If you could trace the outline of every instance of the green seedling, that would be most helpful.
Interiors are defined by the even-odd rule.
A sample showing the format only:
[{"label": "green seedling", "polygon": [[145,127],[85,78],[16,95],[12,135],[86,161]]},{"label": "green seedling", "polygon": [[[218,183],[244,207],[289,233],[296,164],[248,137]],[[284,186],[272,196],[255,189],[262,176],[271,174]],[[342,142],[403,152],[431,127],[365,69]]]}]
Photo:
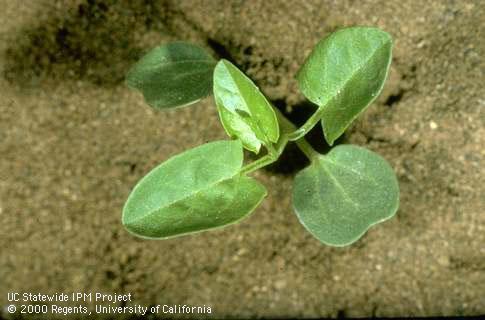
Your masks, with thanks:
[{"label": "green seedling", "polygon": [[[293,190],[293,206],[298,219],[307,230],[322,243],[333,246],[344,246],[355,242],[373,225],[388,219],[396,213],[399,203],[399,189],[397,179],[390,165],[380,156],[366,149],[351,145],[338,145],[323,155],[314,150],[304,137],[318,122],[322,123],[324,137],[330,146],[368,106],[379,95],[387,76],[391,60],[392,40],[389,34],[376,28],[364,27],[353,27],[339,30],[318,43],[296,75],[301,92],[318,107],[304,125],[297,128],[275,108],[254,83],[232,63],[224,59],[217,61],[199,47],[181,42],[169,44],[153,49],[138,62],[127,75],[127,85],[141,91],[147,103],[156,109],[167,109],[191,104],[207,96],[212,91],[223,128],[232,139],[207,143],[172,157],[155,168],[139,181],[129,196],[123,210],[122,223],[128,231],[140,237],[162,239],[221,227],[238,222],[249,215],[267,195],[266,188],[249,174],[276,161],[290,141],[294,141],[312,163],[296,175]],[[243,148],[261,155],[256,161],[244,163]]]}]

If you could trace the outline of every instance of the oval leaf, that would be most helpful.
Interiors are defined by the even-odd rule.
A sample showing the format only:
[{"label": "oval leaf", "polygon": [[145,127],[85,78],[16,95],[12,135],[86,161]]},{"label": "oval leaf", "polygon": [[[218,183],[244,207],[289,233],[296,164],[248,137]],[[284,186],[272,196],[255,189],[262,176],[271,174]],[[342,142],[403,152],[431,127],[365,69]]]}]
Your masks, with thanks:
[{"label": "oval leaf", "polygon": [[320,157],[296,176],[293,193],[293,202],[295,211],[300,221],[310,233],[323,243],[334,246],[344,246],[352,243],[360,238],[372,225],[391,218],[397,210],[399,203],[399,189],[397,180],[391,167],[382,157],[366,149],[350,145],[339,145],[333,149],[326,155]]},{"label": "oval leaf", "polygon": [[279,137],[279,128],[277,118],[272,106],[254,83],[236,67],[227,60],[220,60],[214,71],[214,96],[223,127],[230,136],[240,139],[243,143],[244,147],[256,153],[260,150],[261,144],[266,145],[277,142]]},{"label": "oval leaf", "polygon": [[133,67],[128,73],[126,80],[128,85],[133,88],[140,90],[143,94],[148,104],[153,107],[159,109],[170,108],[189,105],[209,95],[212,87],[212,74],[216,61],[200,47],[191,44],[179,42],[176,42],[154,48],[143,57]]},{"label": "oval leaf", "polygon": [[241,141],[216,141],[195,148],[171,158],[154,169],[149,173],[135,186],[124,207],[122,221],[126,229],[138,236],[150,238],[163,238],[186,234],[223,226],[237,222],[251,213],[266,195],[266,190],[260,183],[253,179],[239,174],[243,161],[243,153]]},{"label": "oval leaf", "polygon": [[326,140],[331,145],[338,138],[358,115],[378,96],[382,89],[386,78],[391,60],[392,39],[389,34],[376,28],[366,27],[353,27],[340,30],[319,42],[313,50],[297,74],[297,78],[301,91],[309,100],[318,105]]}]

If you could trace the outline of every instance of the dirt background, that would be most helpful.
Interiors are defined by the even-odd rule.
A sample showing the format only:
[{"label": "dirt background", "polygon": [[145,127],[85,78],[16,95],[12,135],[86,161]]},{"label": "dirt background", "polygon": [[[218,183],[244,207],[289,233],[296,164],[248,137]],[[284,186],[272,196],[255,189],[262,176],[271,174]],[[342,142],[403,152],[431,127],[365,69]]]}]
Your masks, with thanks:
[{"label": "dirt background", "polygon": [[[485,136],[485,1],[413,1],[391,0],[367,1],[119,1],[112,0],[46,1],[0,0],[0,28],[0,317],[7,317],[7,292],[84,292],[133,293],[135,305],[171,304],[212,307],[211,317],[303,317],[468,315],[485,314],[485,173],[483,167]],[[309,106],[298,92],[294,75],[316,41],[340,26],[375,25],[391,33],[395,40],[392,69],[384,92],[340,141],[365,146],[383,155],[397,171],[401,190],[401,206],[395,218],[372,229],[356,244],[346,248],[330,248],[319,243],[299,224],[291,208],[292,181],[297,169],[306,165],[301,155],[290,150],[279,164],[254,175],[267,186],[270,195],[251,217],[239,224],[221,230],[164,241],[145,241],[130,236],[120,224],[122,206],[134,184],[150,169],[170,156],[211,140],[225,138],[211,97],[186,109],[158,113],[151,110],[137,93],[123,86],[124,72],[148,49],[166,41],[181,40],[198,43],[214,53],[232,60],[250,75],[279,107],[288,111],[297,122],[308,116]]]}]

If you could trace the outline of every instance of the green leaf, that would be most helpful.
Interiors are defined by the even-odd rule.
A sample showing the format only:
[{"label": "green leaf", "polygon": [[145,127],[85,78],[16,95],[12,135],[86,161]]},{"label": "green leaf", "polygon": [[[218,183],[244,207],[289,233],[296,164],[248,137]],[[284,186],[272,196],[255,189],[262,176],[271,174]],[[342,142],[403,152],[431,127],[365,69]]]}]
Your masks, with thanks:
[{"label": "green leaf", "polygon": [[244,147],[256,153],[260,150],[261,144],[266,145],[277,142],[279,137],[279,128],[277,118],[272,106],[254,83],[236,67],[227,60],[222,60],[218,62],[214,71],[214,95],[216,103],[223,126],[228,135],[240,139],[243,143]]},{"label": "green leaf", "polygon": [[331,150],[327,155],[320,157],[296,176],[293,193],[294,209],[300,221],[310,233],[323,243],[334,246],[344,246],[352,243],[360,238],[372,225],[391,218],[397,210],[399,203],[399,189],[397,180],[391,167],[382,157],[366,149],[351,145],[339,145]]},{"label": "green leaf", "polygon": [[138,236],[150,238],[163,238],[186,234],[223,226],[237,222],[247,216],[253,211],[266,195],[266,189],[260,183],[253,179],[239,174],[243,161],[243,151],[241,141],[218,141],[205,144],[173,157],[155,168],[139,181],[131,193],[124,207],[122,221],[126,229]]},{"label": "green leaf", "polygon": [[212,86],[212,74],[216,61],[200,47],[191,44],[179,42],[174,42],[153,49],[149,52],[136,63],[128,73],[126,79],[128,86],[140,90],[143,94],[148,104],[154,108],[161,109],[185,106],[196,102],[210,94]]},{"label": "green leaf", "polygon": [[308,99],[319,106],[318,112],[321,116],[325,137],[330,146],[338,138],[358,115],[378,96],[382,89],[386,78],[391,60],[392,39],[389,34],[376,28],[366,27],[353,27],[340,30],[319,42],[313,50],[297,74],[297,79],[301,90]]}]

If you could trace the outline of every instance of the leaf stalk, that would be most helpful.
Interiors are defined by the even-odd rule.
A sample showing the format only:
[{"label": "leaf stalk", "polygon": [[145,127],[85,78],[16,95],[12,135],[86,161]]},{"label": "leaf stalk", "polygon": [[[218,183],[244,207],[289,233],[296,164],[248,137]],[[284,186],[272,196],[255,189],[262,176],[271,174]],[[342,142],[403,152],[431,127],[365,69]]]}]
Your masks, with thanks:
[{"label": "leaf stalk", "polygon": [[[266,146],[268,154],[245,166],[241,169],[240,173],[247,174],[266,166],[276,161],[280,156],[289,141],[294,141],[298,147],[310,161],[314,161],[320,155],[306,140],[303,136],[299,136],[296,134],[301,128],[297,130],[295,125],[280,112],[277,108],[273,107],[277,116],[282,132],[278,141],[275,145]],[[289,140],[293,136],[297,136],[296,140]]]},{"label": "leaf stalk", "polygon": [[312,116],[299,128],[297,129],[289,135],[289,140],[292,141],[296,141],[306,135],[321,119],[324,108],[320,108],[315,112],[314,112]]}]

